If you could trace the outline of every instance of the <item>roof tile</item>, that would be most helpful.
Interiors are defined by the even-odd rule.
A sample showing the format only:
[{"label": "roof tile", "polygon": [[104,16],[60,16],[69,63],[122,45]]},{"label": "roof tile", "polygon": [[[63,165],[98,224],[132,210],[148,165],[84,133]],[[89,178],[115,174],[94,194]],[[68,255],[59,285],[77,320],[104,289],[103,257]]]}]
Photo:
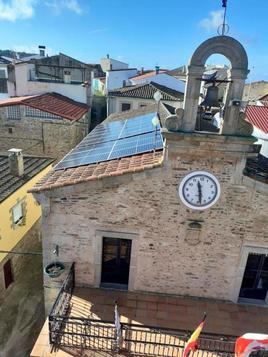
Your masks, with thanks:
[{"label": "roof tile", "polygon": [[161,166],[163,161],[163,150],[158,150],[158,151],[146,153],[114,160],[98,163],[100,164],[92,164],[63,170],[51,171],[35,185],[31,192],[38,192],[75,184],[89,181],[98,180],[107,177],[119,176],[128,173],[134,173]]},{"label": "roof tile", "polygon": [[0,107],[3,107],[15,105],[24,105],[47,112],[67,119],[72,121],[76,121],[80,119],[88,112],[89,108],[88,104],[78,102],[57,93],[45,93],[45,94],[29,96],[17,97],[0,100]]},{"label": "roof tile", "polygon": [[268,133],[268,107],[266,106],[255,106],[251,105],[253,106],[247,106],[246,110],[245,111],[246,118],[251,124],[255,126],[261,130],[265,133]]}]

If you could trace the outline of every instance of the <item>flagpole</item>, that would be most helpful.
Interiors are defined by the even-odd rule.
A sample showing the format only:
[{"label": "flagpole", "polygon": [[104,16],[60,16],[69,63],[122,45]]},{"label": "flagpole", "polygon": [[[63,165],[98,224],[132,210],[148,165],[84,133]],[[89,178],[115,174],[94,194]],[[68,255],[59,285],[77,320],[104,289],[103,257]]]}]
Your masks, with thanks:
[{"label": "flagpole", "polygon": [[224,9],[224,15],[223,22],[222,33],[222,37],[225,33],[226,19],[226,14],[227,6],[225,6]]},{"label": "flagpole", "polygon": [[115,304],[114,311],[114,321],[115,325],[116,341],[116,352],[119,352],[120,350],[122,339],[122,333],[120,319],[120,315],[119,315],[117,302],[115,299],[114,304]]}]

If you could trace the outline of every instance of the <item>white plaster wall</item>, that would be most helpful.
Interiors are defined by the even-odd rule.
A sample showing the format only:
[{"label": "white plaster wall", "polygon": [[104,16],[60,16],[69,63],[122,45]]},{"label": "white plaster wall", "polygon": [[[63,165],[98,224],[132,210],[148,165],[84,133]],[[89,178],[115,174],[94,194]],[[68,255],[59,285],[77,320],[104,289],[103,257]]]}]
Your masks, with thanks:
[{"label": "white plaster wall", "polygon": [[268,158],[268,134],[263,132],[263,131],[255,127],[254,126],[254,130],[252,135],[257,138],[257,143],[262,145],[260,152],[262,155]]},{"label": "white plaster wall", "polygon": [[102,58],[100,61],[101,67],[104,72],[105,72],[111,69],[115,70],[120,69],[126,69],[128,68],[128,64],[111,58]]},{"label": "white plaster wall", "polygon": [[[107,71],[106,76],[106,93],[111,90],[118,88],[121,88],[123,85],[123,81],[126,80],[126,81],[131,77],[136,75],[137,73],[137,69],[125,69],[127,70],[113,71]],[[130,84],[132,83],[128,83],[126,84]]]},{"label": "white plaster wall", "polygon": [[[122,97],[109,97],[108,101],[108,106],[107,111],[108,109],[108,115],[115,113],[119,113],[122,112],[121,107],[122,107],[122,103],[128,103],[131,105],[130,110],[134,110],[139,109],[141,108],[141,104],[149,106],[150,105],[155,104],[155,100],[151,99],[134,98]],[[182,107],[183,103],[183,101],[163,101],[163,103],[169,104],[173,106],[180,107]]]},{"label": "white plaster wall", "polygon": [[165,73],[161,73],[159,74],[155,74],[149,77],[148,77],[141,79],[135,79],[137,80],[130,79],[131,83],[134,84],[144,84],[148,83],[152,81],[165,86],[167,87],[178,91],[184,93],[185,87],[185,82],[178,79]]},{"label": "white plaster wall", "polygon": [[80,85],[69,84],[65,83],[42,82],[36,81],[29,81],[29,74],[31,69],[35,69],[33,64],[21,64],[15,67],[16,81],[16,89],[17,87],[16,94],[18,96],[29,95],[40,94],[48,92],[55,92],[68,97],[72,99],[83,103],[87,103],[87,88]]}]

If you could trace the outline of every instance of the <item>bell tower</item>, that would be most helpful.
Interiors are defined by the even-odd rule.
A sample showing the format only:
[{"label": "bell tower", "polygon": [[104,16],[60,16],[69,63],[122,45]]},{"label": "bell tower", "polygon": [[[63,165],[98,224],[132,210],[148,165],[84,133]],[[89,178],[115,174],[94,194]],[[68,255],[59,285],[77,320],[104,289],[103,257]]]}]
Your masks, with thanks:
[{"label": "bell tower", "polygon": [[225,109],[224,113],[223,122],[222,135],[233,135],[241,135],[239,121],[240,106],[234,105],[235,100],[237,104],[242,101],[243,92],[245,81],[249,72],[248,67],[248,60],[246,52],[242,45],[238,41],[231,37],[225,36],[216,36],[205,41],[196,49],[191,58],[187,70],[187,81],[184,102],[184,112],[182,130],[186,132],[190,132],[194,131],[197,114],[200,95],[200,82],[198,79],[204,74],[206,60],[213,54],[220,54],[226,57],[231,62],[231,67],[228,71],[228,81],[227,88],[224,100]]},{"label": "bell tower", "polygon": [[[212,170],[215,163],[221,161],[223,166],[225,160],[233,162],[233,180],[237,182],[241,180],[247,156],[256,156],[258,150],[257,146],[253,145],[255,139],[251,136],[253,129],[251,124],[245,121],[245,116],[241,107],[242,103],[242,98],[245,81],[249,72],[248,67],[248,60],[246,52],[243,46],[234,38],[227,36],[215,36],[203,42],[194,52],[189,62],[187,69],[187,79],[185,92],[183,109],[176,109],[176,115],[166,118],[163,134],[165,139],[167,156],[172,162],[176,158],[189,158],[188,170],[196,170],[207,167],[208,170]],[[214,54],[220,54],[226,57],[230,61],[231,67],[227,72],[227,84],[224,96],[221,110],[222,116],[222,123],[221,128],[217,132],[208,130],[196,130],[196,124],[201,102],[200,93],[201,82],[207,59]]]}]

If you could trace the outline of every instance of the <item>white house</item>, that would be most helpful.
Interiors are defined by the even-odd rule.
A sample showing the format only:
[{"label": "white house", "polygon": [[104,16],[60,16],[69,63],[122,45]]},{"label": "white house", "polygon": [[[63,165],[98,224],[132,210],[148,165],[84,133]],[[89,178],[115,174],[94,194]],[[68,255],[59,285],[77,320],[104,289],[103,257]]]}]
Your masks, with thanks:
[{"label": "white house", "polygon": [[108,54],[107,53],[107,57],[100,60],[101,67],[104,72],[106,72],[109,70],[127,69],[129,66],[127,63],[117,60],[110,58]]},{"label": "white house", "polygon": [[185,82],[174,77],[168,74],[166,71],[160,70],[157,68],[155,69],[157,70],[142,74],[132,77],[129,79],[130,83],[134,85],[139,84],[145,84],[151,82],[157,83],[180,92],[184,93],[185,86]]},{"label": "white house", "polygon": [[129,78],[138,74],[137,68],[126,68],[128,69],[108,70],[106,73],[106,83],[105,85],[106,89],[106,94],[110,91],[124,86],[126,85],[130,85],[132,84]]},{"label": "white house", "polygon": [[177,107],[182,107],[184,94],[183,92],[172,89],[154,82],[149,83],[143,84],[138,85],[122,87],[108,92],[107,103],[107,114],[118,113],[129,110],[133,110],[143,108],[155,103],[154,94],[158,91],[162,94],[162,102],[167,104],[171,104]]}]

